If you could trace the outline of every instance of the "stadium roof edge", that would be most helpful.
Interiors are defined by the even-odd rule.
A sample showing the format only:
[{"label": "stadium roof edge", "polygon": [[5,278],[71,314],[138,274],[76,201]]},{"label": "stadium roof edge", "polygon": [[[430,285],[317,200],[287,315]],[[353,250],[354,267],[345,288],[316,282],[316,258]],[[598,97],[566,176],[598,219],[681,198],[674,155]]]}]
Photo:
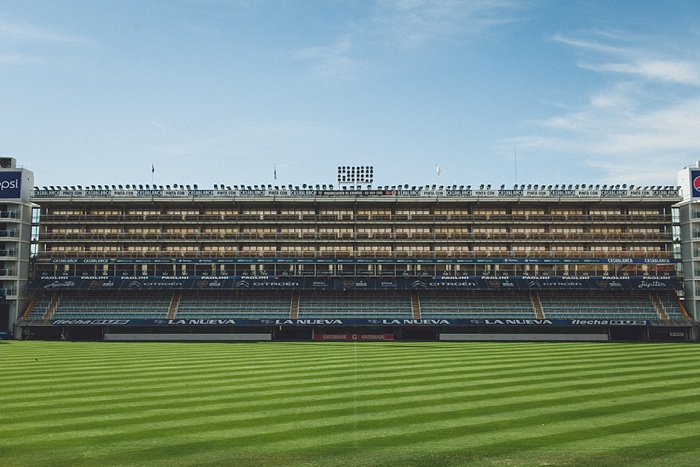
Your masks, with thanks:
[{"label": "stadium roof edge", "polygon": [[238,189],[194,189],[187,187],[178,188],[168,187],[164,189],[108,188],[83,189],[71,187],[53,187],[33,188],[32,199],[113,199],[117,199],[210,198],[348,198],[366,197],[371,198],[481,198],[506,200],[521,199],[585,199],[618,198],[637,199],[644,198],[667,199],[671,201],[681,201],[679,190],[675,187],[651,187],[635,188],[601,187],[582,188],[530,187],[510,189],[501,188],[497,189],[484,188],[474,189],[469,187],[428,189],[424,188],[353,189],[267,188],[262,187]]}]

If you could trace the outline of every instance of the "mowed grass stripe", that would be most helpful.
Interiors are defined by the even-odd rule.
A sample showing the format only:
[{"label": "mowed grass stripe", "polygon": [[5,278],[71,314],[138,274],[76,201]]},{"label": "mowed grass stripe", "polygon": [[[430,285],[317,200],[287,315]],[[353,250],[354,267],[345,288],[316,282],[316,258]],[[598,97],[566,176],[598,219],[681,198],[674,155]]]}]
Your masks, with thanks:
[{"label": "mowed grass stripe", "polygon": [[[215,459],[231,445],[247,439],[247,460],[254,464],[256,449],[261,460],[266,452],[278,452],[303,462],[359,448],[347,445],[347,438],[364,439],[366,418],[372,417],[374,429],[391,430],[399,438],[436,430],[432,423],[474,420],[480,410],[485,418],[503,417],[504,421],[523,413],[522,405],[543,416],[559,413],[585,420],[592,418],[570,410],[579,398],[595,412],[597,397],[622,407],[612,418],[639,412],[637,408],[652,403],[652,411],[690,410],[686,401],[697,397],[697,380],[676,386],[698,360],[697,347],[678,345],[556,344],[455,344],[432,343],[388,344],[270,343],[253,345],[227,344],[131,344],[11,343],[32,346],[48,345],[53,360],[75,363],[84,351],[91,355],[83,360],[87,369],[58,365],[57,374],[68,371],[73,375],[90,374],[98,400],[85,400],[84,393],[69,402],[109,406],[109,399],[100,398],[99,393],[123,382],[129,406],[95,407],[76,418],[70,412],[57,416],[55,427],[84,426],[84,431],[76,430],[70,443],[77,451],[62,450],[66,440],[51,441],[51,435],[41,434],[46,423],[21,424],[22,439],[42,438],[41,449],[59,451],[68,464],[78,451],[82,461],[97,460],[94,442],[96,438],[102,454],[126,451],[157,463],[159,447],[166,442],[163,460],[187,448],[175,440],[197,438],[200,457]],[[21,369],[11,365],[26,366],[29,354],[41,355],[36,347],[6,360],[16,375],[14,390],[22,392]],[[167,408],[168,394],[175,394],[175,402],[184,405],[206,388],[213,389],[199,409],[194,403],[189,410]],[[44,377],[50,387],[52,365],[37,357]],[[241,409],[242,400],[230,406],[228,399],[234,393],[244,394],[249,407]],[[322,446],[306,454],[292,447],[301,443]],[[61,387],[62,396],[81,390],[79,384]],[[511,397],[510,404],[489,404],[489,398]],[[56,400],[46,399],[36,409],[55,407]],[[174,363],[198,370],[190,374],[173,367]],[[192,379],[192,388],[183,387],[177,377]],[[105,430],[107,423],[120,428],[118,435]],[[295,374],[294,387],[274,388],[289,381]],[[482,391],[480,396],[470,394],[459,385]],[[13,460],[23,451],[21,444],[11,451]],[[172,418],[194,424],[173,426]],[[251,431],[262,427],[272,431],[257,435]],[[567,369],[566,360],[573,369],[580,368],[576,377]],[[311,412],[305,408],[307,400],[317,404]],[[365,443],[361,450],[384,449]],[[547,396],[550,406],[534,404]],[[452,428],[458,438],[461,425],[454,423]],[[393,445],[408,452],[406,445],[396,441]],[[116,376],[108,370],[112,365],[121,371]],[[595,383],[607,387],[606,392],[591,386]],[[84,434],[93,431],[102,435],[95,438]],[[331,441],[333,436],[339,436],[339,447]],[[636,389],[625,393],[625,383]],[[27,389],[38,382],[25,381]],[[8,347],[0,346],[4,358]],[[287,424],[292,430],[278,431]],[[160,406],[149,412],[149,404]],[[401,432],[404,426],[416,431]],[[103,418],[110,413],[118,418]],[[25,416],[32,407],[24,407]],[[34,450],[31,458],[41,455]],[[467,411],[460,404],[471,405]],[[117,397],[115,404],[125,403]],[[61,409],[69,411],[70,403]]]},{"label": "mowed grass stripe", "polygon": [[[189,393],[175,400],[160,400],[135,396],[131,407],[147,406],[148,410],[138,415],[125,410],[130,407],[124,404],[102,404],[100,410],[87,413],[80,409],[74,410],[74,404],[63,404],[62,429],[85,420],[90,420],[97,413],[105,420],[115,416],[123,420],[143,420],[147,415],[157,419],[166,415],[184,417],[205,412],[220,413],[224,410],[235,413],[237,418],[246,418],[261,411],[273,411],[282,414],[296,415],[309,410],[309,403],[313,401],[313,410],[328,410],[350,405],[357,409],[369,408],[386,410],[395,406],[401,408],[404,404],[429,403],[434,407],[468,399],[472,407],[493,404],[496,399],[499,405],[519,404],[531,400],[533,392],[541,394],[541,399],[551,406],[569,400],[577,401],[583,396],[590,398],[593,389],[598,397],[623,399],[629,396],[638,397],[643,395],[645,403],[658,397],[671,397],[673,391],[689,388],[693,389],[700,384],[700,375],[679,373],[680,378],[671,383],[662,382],[648,376],[621,380],[617,384],[600,387],[600,381],[577,382],[571,379],[551,380],[546,381],[547,391],[542,391],[540,384],[505,386],[497,390],[477,390],[460,382],[437,384],[429,387],[424,383],[420,386],[373,390],[356,388],[341,395],[329,394],[323,397],[305,394],[277,399],[266,399],[261,395],[255,398],[233,398],[227,393],[204,401],[199,393]],[[16,410],[21,422],[8,421],[6,425],[0,427],[0,433],[26,426],[32,426],[37,429],[43,426],[55,427],[55,423],[47,416],[51,414],[36,408],[34,417],[27,417],[26,410]],[[186,403],[194,396],[198,397],[196,407],[191,407]]]},{"label": "mowed grass stripe", "polygon": [[[431,404],[428,410],[418,408],[415,400],[387,405],[363,403],[357,407],[347,404],[331,406],[327,405],[293,409],[268,410],[260,413],[236,411],[230,413],[220,409],[202,411],[198,408],[192,410],[169,414],[169,422],[163,423],[161,414],[147,414],[128,421],[116,417],[105,417],[100,420],[65,421],[59,426],[35,424],[33,431],[47,441],[77,438],[86,439],[99,431],[99,436],[114,435],[138,430],[142,431],[144,437],[155,435],[159,429],[179,428],[185,433],[235,424],[239,431],[262,427],[272,430],[283,429],[293,418],[295,426],[299,427],[322,420],[325,426],[347,422],[346,418],[352,414],[354,421],[375,417],[388,419],[390,423],[410,424],[416,416],[416,410],[421,410],[420,416],[424,423],[429,419],[439,421],[452,418],[499,417],[503,415],[508,417],[523,416],[529,412],[539,413],[543,410],[553,413],[563,412],[568,416],[588,414],[594,416],[604,413],[632,412],[652,406],[656,409],[677,406],[695,392],[693,388],[684,390],[678,389],[659,394],[650,395],[640,402],[636,397],[620,395],[614,402],[608,403],[593,402],[581,403],[578,396],[550,400],[524,406],[521,400],[505,400],[479,404],[470,403],[466,408],[462,400],[445,400]],[[23,422],[13,428],[29,428],[31,424]],[[20,438],[19,433],[8,432],[4,434]]]},{"label": "mowed grass stripe", "polygon": [[[248,380],[254,385],[273,385],[278,382],[287,382],[288,376],[305,377],[319,373],[317,366],[308,367],[300,364],[295,369],[277,369],[263,371],[259,368],[265,368],[265,363],[261,361],[256,370],[244,371],[230,363],[216,371],[211,364],[201,364],[196,371],[181,370],[166,372],[159,368],[155,369],[145,364],[140,370],[140,377],[126,379],[122,382],[134,382],[140,380],[148,384],[155,378],[175,383],[193,378],[201,380],[206,377],[215,380],[222,379],[226,376],[233,378],[239,383]],[[432,376],[431,373],[438,372],[444,367],[437,364],[440,362],[431,361],[427,363],[398,364],[386,363],[392,367],[376,374],[357,368],[349,368],[343,374],[342,370],[348,364],[336,365],[327,365],[327,369],[333,369],[333,378],[361,378],[366,382],[373,378],[382,379],[389,375],[400,377],[405,372],[415,372],[425,377]],[[94,386],[99,389],[104,386],[105,376],[109,375],[108,384],[113,380],[119,380],[120,376],[132,374],[134,369],[118,372],[106,369],[100,372],[93,369],[87,369],[88,377],[61,371],[62,377],[54,378],[51,385],[54,390],[78,386],[85,390]],[[467,371],[479,377],[485,372],[494,377],[500,372],[507,374],[518,368],[518,374],[523,374],[529,367],[534,373],[541,374],[544,370],[531,362],[527,365],[512,365],[505,367],[495,365],[491,369],[486,362],[480,368],[475,362],[471,362],[468,369],[463,368],[457,371]],[[585,363],[593,374],[611,367],[601,359],[596,359],[602,361],[593,363]],[[624,368],[631,364],[630,359],[620,363],[618,358],[612,368]],[[558,364],[547,366],[549,372],[559,372]],[[570,361],[566,366],[570,368],[583,369],[581,365],[572,365]],[[39,392],[41,388],[34,389],[30,387],[25,391],[28,395],[34,390]],[[46,376],[40,375],[36,380],[43,380]],[[652,364],[648,357],[645,363]],[[668,364],[668,359],[659,361]],[[42,391],[41,396],[46,396]]]},{"label": "mowed grass stripe", "polygon": [[[518,445],[519,440],[527,440],[523,445],[532,446],[532,432],[528,425],[539,426],[539,421],[551,423],[551,417],[540,414],[526,418],[520,418],[465,424],[458,420],[442,419],[429,424],[417,417],[413,418],[413,423],[403,424],[401,420],[379,419],[384,428],[379,429],[374,422],[371,427],[361,428],[354,424],[353,441],[358,448],[370,448],[380,445],[390,445],[399,447],[406,443],[413,444],[441,440],[446,443],[452,441],[451,436],[462,437],[465,430],[455,431],[460,428],[469,428],[468,435],[471,442],[477,441],[486,446],[507,436],[510,444]],[[312,451],[319,448],[343,449],[347,447],[348,437],[347,429],[351,424],[340,425],[327,426],[323,428],[324,438],[320,443],[312,440],[318,437],[318,429],[307,429],[303,427],[296,429],[277,430],[270,433],[254,433],[256,430],[245,430],[243,435],[237,435],[231,430],[226,430],[216,425],[210,428],[220,428],[217,430],[198,434],[205,437],[206,441],[192,441],[199,436],[190,436],[178,430],[177,440],[170,436],[160,438],[167,446],[150,446],[138,455],[143,459],[161,452],[166,452],[170,443],[179,441],[178,445],[185,445],[189,453],[222,445],[237,451],[262,440],[273,440],[265,448],[266,452],[274,451],[276,447],[281,451],[303,449]],[[595,416],[591,423],[596,429],[588,429],[595,437],[599,437],[601,430],[608,433],[648,430],[660,424],[665,424],[666,420],[654,423],[647,418],[635,417],[635,421],[626,421],[622,423],[606,423],[602,416]],[[123,445],[127,450],[152,444],[149,439],[139,436],[140,442]],[[559,438],[569,441],[573,435],[558,428],[553,428],[554,438]],[[697,425],[698,412],[685,414]],[[572,433],[580,439],[582,431],[577,429]],[[71,449],[82,447],[69,442]],[[677,418],[679,413],[665,416]],[[614,421],[618,417],[605,415]],[[310,435],[312,442],[307,439],[304,435]],[[120,437],[110,437],[111,441]]]},{"label": "mowed grass stripe", "polygon": [[[323,364],[334,359],[351,363],[356,356],[359,362],[375,363],[404,360],[408,356],[415,357],[417,353],[425,353],[425,349],[433,349],[433,346],[391,347],[388,343],[365,349],[375,343],[345,344],[334,346],[330,343],[318,344],[309,343],[310,349],[320,349],[322,345],[331,347],[319,355],[313,354],[313,350],[296,353],[290,353],[296,348],[286,346],[284,352],[270,354],[261,352],[265,349],[258,344],[196,344],[208,349],[204,352],[191,352],[192,348],[183,348],[179,355],[171,352],[158,353],[158,348],[148,352],[138,351],[138,344],[128,344],[124,347],[114,347],[116,343],[105,343],[106,348],[97,353],[82,345],[67,347],[72,344],[65,343],[63,349],[59,346],[49,350],[51,354],[43,355],[36,353],[18,358],[18,363],[33,364],[38,361],[55,366],[80,364],[82,368],[94,370],[88,363],[98,366],[103,365],[105,357],[113,357],[113,361],[107,360],[112,368],[128,369],[153,362],[160,367],[182,369],[182,362],[204,364],[221,361],[232,362],[241,355],[255,360],[238,360],[239,367],[252,369],[256,371],[264,371],[266,367],[257,367],[260,362],[283,368],[290,363]],[[601,360],[618,355],[623,348],[610,344],[592,344],[578,352],[564,351],[552,344],[534,347],[522,342],[523,349],[516,351],[495,351],[493,347],[485,346],[478,351],[455,348],[448,354],[441,352],[435,355],[431,354],[431,361],[446,361],[452,363],[461,358],[465,363],[482,361],[494,365],[553,359],[560,355],[570,361],[572,357],[583,360],[594,357]],[[677,354],[674,347],[667,349],[658,345],[629,345],[630,351],[624,353],[624,358],[666,358]],[[239,351],[211,351],[213,345],[221,345],[239,349]],[[82,349],[89,353],[89,358],[73,355]],[[62,351],[71,356],[71,361],[63,358]],[[18,370],[23,374],[28,368],[22,365]],[[386,347],[396,351],[386,355]],[[309,359],[309,351],[315,356]],[[285,346],[285,342],[274,345]]]},{"label": "mowed grass stripe", "polygon": [[[284,395],[284,399],[290,402],[296,399],[300,402],[311,399],[320,401],[339,398],[332,390],[339,387],[346,392],[348,388],[353,388],[353,394],[365,397],[400,397],[404,394],[435,394],[434,388],[444,392],[456,387],[468,392],[464,395],[494,394],[502,396],[512,392],[516,388],[526,389],[532,386],[552,391],[563,385],[566,388],[578,388],[583,391],[598,388],[600,382],[605,381],[607,387],[632,384],[636,387],[646,382],[658,382],[658,377],[633,371],[623,375],[618,372],[610,376],[604,374],[585,378],[559,375],[555,378],[551,377],[504,378],[486,383],[475,381],[466,381],[456,376],[414,381],[397,379],[370,384],[360,383],[352,385],[321,385],[316,383],[300,387],[296,385],[288,388],[264,389],[257,392],[236,390],[235,399],[243,404],[251,403],[255,404],[269,396]],[[78,402],[91,401],[85,395],[99,394],[98,400],[103,407],[109,404],[120,405],[124,403],[137,402],[147,398],[165,401],[176,401],[178,397],[194,391],[198,392],[198,402],[214,400],[231,395],[231,386],[209,385],[190,387],[186,385],[174,388],[160,389],[156,386],[150,386],[151,391],[146,393],[139,389],[121,388],[108,394],[93,390],[86,394],[81,391],[76,391],[76,397],[53,400],[43,399],[43,403],[48,403],[53,408],[58,403],[73,407]],[[25,409],[30,404],[37,408],[35,399],[33,395],[27,402],[22,399],[7,403],[5,407],[6,411]],[[687,375],[687,367],[670,371],[666,366],[664,373],[669,378],[680,377],[684,379],[696,377],[694,373]]]},{"label": "mowed grass stripe", "polygon": [[[543,397],[562,386],[577,387],[581,390],[596,389],[601,382],[605,382],[608,388],[618,385],[632,385],[636,387],[645,382],[658,380],[658,376],[627,369],[624,373],[618,370],[609,375],[602,371],[594,377],[578,375],[574,372],[564,375],[557,373],[557,377],[536,375],[519,378],[494,378],[485,383],[460,378],[458,373],[417,380],[392,378],[371,382],[364,381],[347,385],[338,378],[335,385],[321,384],[326,379],[314,379],[300,386],[295,382],[289,386],[278,385],[273,390],[263,383],[260,391],[252,391],[236,386],[235,398],[242,404],[253,404],[281,395],[288,403],[314,400],[318,402],[337,399],[333,389],[340,388],[347,392],[347,388],[353,388],[353,394],[362,397],[387,398],[412,394],[429,396],[438,390],[442,393],[449,392],[451,388],[470,389],[464,396],[476,396],[487,393],[502,396],[516,388],[526,389],[531,386],[541,387]],[[60,406],[73,407],[77,404],[91,401],[100,403],[102,407],[144,402],[147,398],[157,405],[174,401],[184,393],[188,399],[196,391],[199,403],[231,396],[231,382],[191,386],[189,383],[170,384],[163,390],[159,381],[153,380],[151,384],[133,387],[120,384],[119,387],[105,383],[102,389],[78,390],[63,393],[58,399],[47,399],[47,394],[22,395],[4,405],[5,412],[19,412],[30,406],[39,411],[38,398],[44,403],[50,403],[53,409]],[[695,374],[687,375],[687,363],[680,365],[665,365],[662,372],[669,378],[694,378]],[[104,388],[111,388],[110,393],[105,393]],[[250,389],[249,383],[245,388]]]},{"label": "mowed grass stripe", "polygon": [[[87,395],[88,394],[83,393],[79,393],[78,396],[82,397],[81,398]],[[167,394],[154,394],[154,396],[167,396]],[[239,398],[242,397],[240,392],[239,391],[238,396]],[[316,381],[314,381],[313,384],[316,384]],[[47,394],[43,394],[44,398],[46,395]],[[666,370],[668,370],[668,366],[667,365]],[[616,376],[619,376],[619,372],[618,375]],[[104,402],[104,399],[100,399],[103,400]],[[109,384],[114,384],[112,383],[111,383]]]},{"label": "mowed grass stripe", "polygon": [[[608,369],[627,369],[634,360],[620,361],[616,359],[613,365],[601,361],[580,363],[564,362],[560,365],[549,365],[543,366],[534,364],[489,368],[487,364],[480,368],[471,363],[468,368],[452,365],[452,367],[440,366],[434,362],[403,364],[388,363],[392,368],[379,371],[347,368],[346,364],[338,365],[329,365],[323,373],[316,366],[310,367],[300,364],[296,369],[275,370],[269,373],[260,370],[244,372],[230,363],[228,367],[220,368],[202,364],[197,371],[185,371],[165,373],[159,370],[152,370],[145,364],[137,376],[121,379],[122,382],[133,384],[140,381],[150,385],[154,377],[163,382],[181,383],[189,378],[197,378],[198,382],[210,380],[235,379],[240,389],[244,389],[246,381],[255,386],[273,386],[278,382],[289,383],[289,377],[312,376],[318,381],[329,377],[327,371],[333,371],[332,378],[344,378],[348,381],[360,377],[366,382],[375,379],[385,379],[389,375],[395,377],[406,375],[433,377],[436,372],[449,371],[480,377],[486,372],[493,378],[499,374],[511,374],[516,368],[519,374],[524,375],[529,372],[533,374],[559,373],[563,366],[568,370],[575,369],[579,372],[587,368],[592,376]],[[119,380],[122,375],[110,370],[99,372],[89,370],[90,377],[60,373],[62,376],[52,379],[52,386],[55,390],[78,387],[85,390],[95,387],[99,389],[114,380]],[[673,367],[673,362],[666,359],[657,359],[658,363]],[[30,386],[26,391],[27,395],[34,391],[38,392],[43,388],[34,388]],[[652,359],[646,358],[639,361],[649,365],[655,362]],[[686,359],[679,359],[677,365],[683,365]],[[105,375],[109,375],[110,379],[105,381]],[[28,384],[35,381],[28,380]]]},{"label": "mowed grass stripe", "polygon": [[[100,395],[104,393],[103,392],[104,387],[111,387],[115,390],[119,390],[114,387],[114,382],[106,382],[101,385],[103,387],[96,389],[94,389],[89,386],[85,388],[78,385],[76,386],[81,387],[81,391],[75,391],[58,394],[58,395],[63,396],[66,394],[74,394],[82,398],[90,395],[91,391],[93,391]],[[320,385],[319,383],[323,382],[323,379],[314,378],[309,382],[312,384]],[[45,390],[40,392],[37,396],[45,399],[47,395]],[[230,384],[229,380],[224,382],[220,384],[221,387],[228,388]],[[150,381],[147,385],[142,387],[141,389],[153,389],[152,383]],[[123,389],[128,392],[129,388],[128,386],[128,382],[123,382],[122,390]],[[246,387],[241,387],[237,387],[239,397],[245,388]],[[338,380],[343,377],[331,374],[330,378],[334,378]],[[287,391],[290,393],[292,392],[292,388],[290,387],[278,392],[283,392]],[[667,364],[664,369],[667,373],[672,366]],[[181,383],[182,378],[180,378],[180,382],[175,384],[186,385],[190,383]],[[362,385],[367,385],[370,383],[366,380],[364,380]],[[168,394],[154,394],[157,396],[165,396]],[[592,372],[595,374],[601,374],[602,368],[600,372]],[[268,386],[271,384],[261,384],[261,386]],[[135,386],[134,390],[138,390],[140,388]],[[621,374],[619,371],[615,375],[618,376]],[[687,364],[684,363],[680,366],[684,366]],[[294,383],[289,383],[291,387]],[[512,378],[511,381],[503,381],[506,382],[512,382]],[[201,385],[199,389],[202,389]],[[259,389],[257,392],[260,393]],[[277,391],[272,391],[273,393]]]},{"label": "mowed grass stripe", "polygon": [[[392,437],[410,435],[409,438],[393,441],[392,444],[396,445],[409,441],[414,443],[428,436],[429,440],[438,435],[445,437],[436,431],[448,425],[447,431],[455,429],[455,422],[459,423],[461,419],[454,420],[447,418],[440,417],[431,423],[427,423],[419,418],[413,419],[413,423],[398,423],[404,420],[386,420],[381,424],[385,427],[382,433],[375,423],[369,433],[365,433],[361,425],[354,428],[361,428],[353,435],[356,441],[365,439],[367,445],[371,445],[377,437],[384,437],[382,443],[388,442],[387,439]],[[208,427],[207,431],[195,431],[198,435],[193,438],[205,437],[210,444],[223,437],[224,441],[232,446],[242,447],[250,443],[254,444],[258,438],[265,437],[265,433],[255,433],[254,429],[239,428],[237,433],[223,425],[212,422]],[[273,431],[274,441],[272,445],[278,445],[283,442],[291,440],[294,447],[303,446],[309,444],[299,437],[309,433],[305,423],[301,423],[299,427],[289,426]],[[343,426],[324,426],[324,432],[328,434],[321,444],[330,442],[345,443],[347,437],[341,432],[335,436],[331,436],[344,426],[346,432],[351,426],[351,422],[346,422]],[[161,429],[162,434],[167,437],[167,443],[178,442],[178,437],[192,449],[196,448],[191,441],[193,437],[188,430],[175,431],[171,436],[167,436],[166,430]],[[526,425],[534,419],[536,424],[544,417],[551,419],[555,414],[538,414],[529,418],[518,417],[506,419],[509,427]],[[479,425],[477,420],[470,420],[467,424],[480,433],[488,432],[491,427],[500,427],[498,421],[490,420]],[[86,447],[85,443],[76,442],[77,438],[72,438],[65,443],[75,448]],[[139,434],[138,439],[145,443],[152,434],[145,432]],[[105,442],[108,438],[112,442],[123,437],[119,435],[105,437]],[[313,437],[317,437],[317,430],[312,429],[310,433]],[[568,414],[562,411],[567,417],[573,415],[578,417],[582,414]],[[90,439],[86,446],[91,446],[95,439]],[[131,445],[128,441],[123,448],[128,449]],[[238,436],[237,440],[227,439],[233,436]],[[694,418],[698,414],[686,414]],[[640,428],[649,424],[637,424]],[[609,412],[606,417],[615,416]],[[261,427],[264,432],[270,428]],[[596,426],[603,424],[598,420]],[[320,443],[312,442],[315,446]],[[466,424],[460,423],[461,427]],[[266,450],[272,446],[268,445]]]},{"label": "mowed grass stripe", "polygon": [[[33,357],[54,365],[64,364],[69,365],[78,364],[87,369],[89,363],[100,363],[106,355],[121,358],[113,367],[129,369],[135,365],[140,366],[157,356],[160,365],[181,368],[181,363],[199,359],[200,363],[214,362],[222,359],[229,360],[240,355],[249,356],[251,349],[255,349],[256,365],[246,361],[244,366],[260,371],[256,364],[268,359],[270,364],[281,366],[294,362],[300,363],[299,359],[308,361],[309,352],[304,350],[300,353],[291,353],[300,347],[286,346],[284,353],[277,352],[269,353],[259,344],[235,344],[217,348],[226,350],[212,351],[212,344],[192,344],[188,347],[184,347],[178,352],[170,352],[166,346],[173,344],[147,344],[154,347],[152,351],[144,352],[137,347],[142,344],[105,343],[105,352],[97,354],[90,351],[89,356],[74,355],[76,351],[92,344],[77,344],[53,343],[53,351],[47,354],[35,353],[17,358],[30,363]],[[613,344],[597,344],[574,348],[564,351],[552,344],[541,344],[536,346],[526,343],[522,343],[523,348],[516,351],[510,350],[498,350],[490,344],[480,347],[478,351],[461,349],[452,345],[449,352],[442,351],[432,355],[432,361],[438,361],[442,358],[453,360],[457,356],[468,357],[470,361],[506,358],[513,362],[523,362],[535,359],[550,359],[555,356],[549,352],[554,349],[558,355],[568,358],[574,355],[579,358],[594,357],[603,359],[606,355],[614,356],[620,347]],[[391,347],[396,351],[388,356],[383,350],[390,344],[384,344],[366,349],[356,347],[355,344],[308,343],[312,348],[331,347],[320,355],[314,355],[313,361],[322,364],[328,360],[343,359],[354,354],[368,362],[392,359],[403,359],[408,355],[415,356],[416,350],[420,351],[427,347],[411,345],[407,348]],[[634,355],[655,358],[661,355],[653,346],[636,345],[627,347],[624,354],[627,359]],[[66,351],[73,356],[72,361],[67,361],[61,357],[61,351]],[[195,347],[204,346],[207,350],[203,352]],[[375,343],[363,343],[359,346],[371,346]]]}]

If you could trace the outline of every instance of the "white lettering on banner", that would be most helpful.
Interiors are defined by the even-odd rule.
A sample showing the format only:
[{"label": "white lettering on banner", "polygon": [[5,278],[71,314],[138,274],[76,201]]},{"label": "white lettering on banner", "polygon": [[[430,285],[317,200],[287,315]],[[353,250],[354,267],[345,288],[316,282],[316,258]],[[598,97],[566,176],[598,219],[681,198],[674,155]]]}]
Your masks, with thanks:
[{"label": "white lettering on banner", "polygon": [[287,282],[253,282],[253,287],[298,287],[300,283],[296,282],[293,282],[289,281]]},{"label": "white lettering on banner", "polygon": [[546,287],[564,288],[565,287],[579,287],[583,285],[582,283],[578,282],[543,282],[542,285]]},{"label": "white lettering on banner", "polygon": [[338,319],[299,319],[295,320],[289,319],[284,320],[282,319],[276,319],[273,324],[280,325],[341,325],[343,324],[342,320]]},{"label": "white lettering on banner", "polygon": [[596,319],[575,319],[570,322],[574,325],[629,325],[642,326],[647,324],[647,320],[618,320]]},{"label": "white lettering on banner", "polygon": [[531,324],[540,325],[549,325],[553,324],[553,322],[549,320],[542,320],[520,319],[516,319],[508,320],[507,318],[506,323],[509,324],[524,324],[533,325]]},{"label": "white lettering on banner", "polygon": [[546,319],[541,320],[535,319],[485,319],[482,324],[491,325],[551,325],[555,324],[550,320]]},{"label": "white lettering on banner", "polygon": [[233,319],[172,319],[167,321],[167,325],[235,325],[236,321]]},{"label": "white lettering on banner", "polygon": [[381,324],[388,325],[450,325],[450,321],[445,319],[383,319]]},{"label": "white lettering on banner", "polygon": [[19,179],[15,179],[17,180],[7,181],[7,180],[0,182],[0,191],[2,191],[8,189],[15,189],[19,187]]},{"label": "white lettering on banner", "polygon": [[610,324],[608,320],[599,320],[595,319],[591,320],[586,320],[574,319],[573,321],[572,319],[572,324],[577,325],[606,325]]},{"label": "white lettering on banner", "polygon": [[[35,188],[32,193],[32,197],[122,197],[126,196],[151,197],[245,197],[313,197],[317,196],[330,197],[388,196],[397,197],[414,197],[418,196],[433,197],[538,197],[548,198],[560,197],[570,198],[593,197],[627,197],[631,198],[652,197],[678,197],[678,189],[660,190],[652,190],[622,189],[618,190],[582,189],[575,190],[551,189],[528,189],[498,190],[484,189],[472,190],[468,188],[462,189],[440,189],[424,188],[384,190],[340,190],[284,189],[278,188],[246,189],[216,189],[212,190],[188,189],[153,189],[125,190],[95,189],[85,190],[41,189]],[[20,179],[0,181],[0,191],[6,189],[16,189],[20,187]]]},{"label": "white lettering on banner", "polygon": [[122,320],[116,319],[57,319],[52,321],[52,325],[124,325],[128,324],[132,320],[126,319]]},{"label": "white lettering on banner", "polygon": [[75,282],[72,281],[58,282],[59,281],[48,284],[44,287],[45,289],[58,288],[72,288],[76,286]]},{"label": "white lettering on banner", "polygon": [[147,287],[178,287],[182,288],[184,283],[180,282],[144,282],[143,285]]},{"label": "white lettering on banner", "polygon": [[444,282],[430,282],[428,286],[435,287],[475,287],[478,285],[474,282],[463,281],[457,282],[446,281]]},{"label": "white lettering on banner", "polygon": [[314,340],[339,341],[394,341],[394,334],[315,334]]},{"label": "white lettering on banner", "polygon": [[648,288],[666,288],[666,284],[662,282],[658,281],[642,281],[637,287],[643,289]]}]

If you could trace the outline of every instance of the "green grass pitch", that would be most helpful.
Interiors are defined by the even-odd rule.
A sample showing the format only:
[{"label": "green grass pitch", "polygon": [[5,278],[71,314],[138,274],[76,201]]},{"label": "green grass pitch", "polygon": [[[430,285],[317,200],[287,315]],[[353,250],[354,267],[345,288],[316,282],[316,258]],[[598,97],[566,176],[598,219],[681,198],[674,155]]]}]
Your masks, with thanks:
[{"label": "green grass pitch", "polygon": [[0,463],[5,466],[155,465],[160,466],[208,465],[403,466],[483,465],[652,466],[700,465],[700,346],[691,344],[549,343],[351,343],[97,343],[0,341]]}]

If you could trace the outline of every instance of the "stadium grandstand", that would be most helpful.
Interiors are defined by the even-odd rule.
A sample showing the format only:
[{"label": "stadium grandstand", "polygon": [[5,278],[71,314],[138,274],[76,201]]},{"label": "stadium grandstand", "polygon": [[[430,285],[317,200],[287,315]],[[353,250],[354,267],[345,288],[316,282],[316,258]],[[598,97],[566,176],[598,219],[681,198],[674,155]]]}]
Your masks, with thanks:
[{"label": "stadium grandstand", "polygon": [[677,188],[593,185],[439,186],[373,186],[367,182],[372,168],[339,168],[338,185],[258,186],[137,185],[33,187],[30,194],[33,205],[31,271],[26,300],[16,318],[14,337],[122,340],[395,340],[695,340],[695,321],[683,304],[674,237],[673,206],[682,199]]}]

